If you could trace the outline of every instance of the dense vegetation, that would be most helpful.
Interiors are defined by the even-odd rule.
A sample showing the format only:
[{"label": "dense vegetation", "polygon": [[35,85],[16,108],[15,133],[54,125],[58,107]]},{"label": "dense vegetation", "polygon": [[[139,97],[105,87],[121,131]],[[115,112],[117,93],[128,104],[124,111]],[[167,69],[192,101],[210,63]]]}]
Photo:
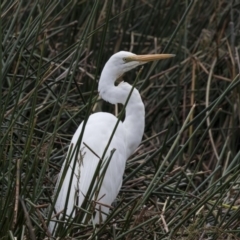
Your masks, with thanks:
[{"label": "dense vegetation", "polygon": [[[27,1],[1,0],[0,36],[2,44],[0,52],[1,65],[0,80],[0,239],[43,239],[48,237],[47,226],[50,216],[53,190],[71,138],[77,127],[91,112],[100,111],[116,113],[114,106],[100,101],[96,102],[97,92],[97,84],[101,70],[108,58],[114,53],[121,50],[131,51],[138,54],[155,53],[175,53],[176,57],[170,60],[151,63],[144,66],[136,86],[140,91],[146,107],[146,126],[142,144],[136,152],[127,162],[123,185],[109,220],[104,225],[97,227],[91,225],[85,226],[76,223],[78,231],[72,235],[78,239],[240,239],[240,130],[239,126],[240,112],[240,71],[239,48],[240,2],[232,0],[215,0],[209,1],[191,0],[135,0],[109,1],[91,0],[73,1],[57,0],[48,1],[40,0]],[[132,83],[136,77],[136,70],[123,75],[124,80]],[[59,235],[63,240],[69,233],[69,229],[63,229]]]}]

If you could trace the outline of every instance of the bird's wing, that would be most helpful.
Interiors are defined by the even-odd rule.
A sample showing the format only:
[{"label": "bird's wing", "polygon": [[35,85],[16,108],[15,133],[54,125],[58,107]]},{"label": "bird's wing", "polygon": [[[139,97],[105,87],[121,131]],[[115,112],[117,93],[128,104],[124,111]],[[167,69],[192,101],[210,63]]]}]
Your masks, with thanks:
[{"label": "bird's wing", "polygon": [[[57,188],[61,183],[62,175],[66,172],[55,206],[56,211],[59,212],[65,208],[66,199],[68,195],[66,214],[69,215],[72,213],[74,205],[81,206],[87,193],[97,167],[110,138],[110,137],[118,119],[111,114],[105,113],[95,113],[90,116],[87,123],[76,160],[75,159],[76,154],[70,154],[69,152],[73,153],[75,148],[77,149],[77,143],[82,130],[83,123],[81,124],[73,136],[67,157],[62,167],[59,177]],[[120,189],[126,161],[126,142],[122,122],[119,122],[118,126],[107,151],[105,157],[102,161],[107,163],[106,159],[108,159],[113,149],[116,149],[110,160],[97,197],[96,201],[110,206],[116,197]],[[108,208],[101,206],[101,210],[108,214]],[[98,177],[94,183],[99,183],[99,179]],[[69,188],[72,177],[72,181],[70,189]],[[104,164],[102,164],[102,169],[104,168]]]}]

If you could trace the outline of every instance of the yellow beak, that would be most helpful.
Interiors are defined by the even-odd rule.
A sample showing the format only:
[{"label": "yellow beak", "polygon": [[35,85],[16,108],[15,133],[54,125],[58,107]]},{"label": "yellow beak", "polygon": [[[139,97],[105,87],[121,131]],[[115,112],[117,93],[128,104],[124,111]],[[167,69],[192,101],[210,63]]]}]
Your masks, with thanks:
[{"label": "yellow beak", "polygon": [[170,58],[175,57],[175,54],[151,54],[147,55],[136,55],[127,57],[124,59],[128,62],[132,61],[147,62],[158,60],[166,59]]}]

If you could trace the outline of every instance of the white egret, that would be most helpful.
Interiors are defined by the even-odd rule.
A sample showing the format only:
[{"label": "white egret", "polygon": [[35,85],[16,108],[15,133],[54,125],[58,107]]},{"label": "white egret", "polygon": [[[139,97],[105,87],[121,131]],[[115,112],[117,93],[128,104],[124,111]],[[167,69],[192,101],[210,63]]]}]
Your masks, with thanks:
[{"label": "white egret", "polygon": [[[55,204],[55,209],[57,213],[63,211],[66,205],[66,215],[76,216],[77,206],[81,207],[88,190],[96,169],[106,147],[115,126],[118,120],[115,116],[109,113],[99,112],[91,115],[88,120],[86,125],[77,157],[80,161],[77,161],[73,170],[75,155],[74,153],[72,157]],[[96,199],[94,222],[98,224],[105,221],[109,211],[109,207],[115,199],[121,187],[127,158],[134,152],[139,145],[143,136],[145,121],[145,109],[138,90],[134,88],[126,107],[125,112],[125,120],[119,123],[106,153],[105,158],[109,157],[113,149],[115,149],[108,166]],[[117,86],[114,85],[116,79],[126,72],[138,66],[154,60],[166,59],[175,56],[171,54],[136,55],[130,52],[122,51],[113,55],[104,66],[99,82],[98,90],[101,97],[112,104],[125,104],[131,90],[132,86],[126,82],[122,82]],[[78,128],[73,137],[71,143],[73,150],[77,143],[81,133],[83,125],[83,122]],[[72,172],[74,170],[68,202],[66,204],[66,199],[69,187]],[[50,222],[50,231],[53,232],[55,222]],[[60,180],[65,164],[63,164],[59,178]],[[59,188],[57,183],[56,188]],[[94,199],[87,199],[90,201]]]}]

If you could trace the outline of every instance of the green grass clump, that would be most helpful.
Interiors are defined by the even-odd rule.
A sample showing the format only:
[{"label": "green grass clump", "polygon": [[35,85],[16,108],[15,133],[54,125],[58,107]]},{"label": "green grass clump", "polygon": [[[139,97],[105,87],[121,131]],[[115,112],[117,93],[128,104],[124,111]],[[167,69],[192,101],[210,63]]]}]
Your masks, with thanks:
[{"label": "green grass clump", "polygon": [[[78,227],[78,232],[72,235],[77,239],[240,239],[239,217],[240,213],[240,130],[239,126],[240,108],[239,14],[239,1],[218,0],[208,1],[191,0],[162,1],[154,0],[138,1],[134,0],[128,1],[57,1],[24,1],[5,0],[1,2],[0,36],[2,44],[0,51],[1,64],[0,81],[0,239],[43,239],[51,236],[47,233],[48,211],[52,205],[52,196],[57,176],[65,158],[71,137],[81,122],[94,111],[106,111],[115,114],[114,106],[107,103],[94,104],[97,96],[97,84],[101,70],[108,58],[114,53],[121,50],[131,51],[138,54],[157,53],[173,53],[177,56],[171,60],[155,62],[144,66],[136,86],[140,92],[146,108],[146,126],[142,143],[134,155],[127,162],[122,188],[112,212],[105,224],[96,228],[91,225],[83,226],[76,222],[72,224]],[[136,70],[123,75],[124,80],[132,83],[137,75]],[[65,229],[61,239],[67,238],[69,231]]]}]

